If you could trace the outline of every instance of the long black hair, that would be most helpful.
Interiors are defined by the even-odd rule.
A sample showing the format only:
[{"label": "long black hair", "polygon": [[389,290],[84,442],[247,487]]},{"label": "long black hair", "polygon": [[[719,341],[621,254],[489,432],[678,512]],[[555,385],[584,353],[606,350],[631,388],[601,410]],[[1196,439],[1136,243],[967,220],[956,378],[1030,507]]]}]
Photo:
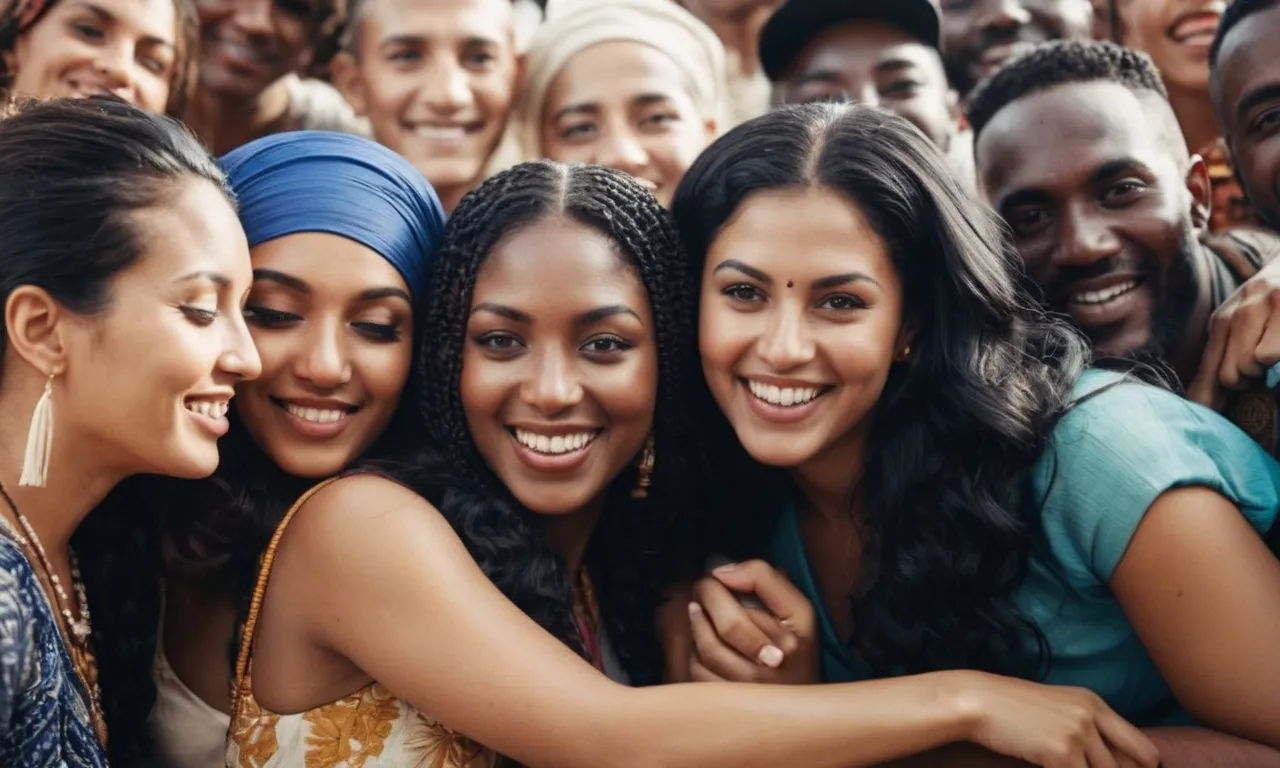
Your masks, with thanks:
[{"label": "long black hair", "polygon": [[[175,121],[133,107],[112,96],[28,104],[0,121],[0,295],[6,297],[21,284],[45,288],[61,305],[80,315],[94,315],[110,305],[112,280],[141,257],[146,244],[135,223],[135,212],[163,205],[183,184],[202,179],[223,191],[229,205],[234,205],[222,173],[193,136]],[[73,537],[93,617],[93,640],[97,651],[104,712],[111,735],[110,760],[116,765],[143,766],[150,748],[145,724],[156,694],[150,673],[159,614],[159,552],[156,520],[131,492],[132,482],[126,481],[86,518]],[[0,333],[0,352],[6,343]]]},{"label": "long black hair", "polygon": [[594,166],[568,166],[544,161],[521,164],[494,176],[463,198],[448,224],[445,240],[432,280],[419,338],[424,346],[419,373],[421,408],[429,447],[394,474],[435,504],[452,524],[480,566],[501,591],[535,621],[578,652],[585,653],[574,617],[571,585],[565,564],[544,542],[532,514],[521,506],[486,466],[469,431],[460,394],[463,347],[477,273],[494,246],[517,230],[549,217],[563,216],[603,233],[614,243],[621,258],[636,270],[648,294],[655,321],[660,380],[653,426],[657,459],[647,501],[630,499],[637,473],[627,470],[608,487],[604,513],[585,556],[599,595],[602,618],[634,684],[657,683],[661,664],[654,628],[654,613],[661,587],[683,561],[678,546],[687,539],[675,533],[698,508],[695,478],[701,462],[687,394],[696,380],[691,279],[668,216],[651,194],[625,173]]},{"label": "long black hair", "polygon": [[[711,242],[750,194],[769,189],[820,187],[838,192],[867,217],[888,244],[903,284],[905,313],[917,329],[909,360],[893,367],[874,412],[859,492],[866,509],[858,522],[865,541],[862,571],[852,598],[856,620],[851,646],[882,675],[964,667],[1027,675],[1025,648],[1038,645],[1037,673],[1048,656],[1044,637],[1015,607],[1011,595],[1024,576],[1039,517],[1035,500],[1025,499],[1026,480],[1088,359],[1086,342],[1065,324],[1046,316],[1031,297],[1019,257],[997,216],[967,195],[936,148],[905,120],[868,106],[809,105],[782,109],[741,125],[714,143],[690,168],[676,194],[672,210],[686,251],[699,272]],[[790,489],[783,475],[754,469],[722,415],[712,407],[712,454],[720,465],[715,475],[733,480],[718,492],[714,534],[738,549],[756,547],[773,530]],[[768,483],[743,483],[753,477],[770,478]]]}]

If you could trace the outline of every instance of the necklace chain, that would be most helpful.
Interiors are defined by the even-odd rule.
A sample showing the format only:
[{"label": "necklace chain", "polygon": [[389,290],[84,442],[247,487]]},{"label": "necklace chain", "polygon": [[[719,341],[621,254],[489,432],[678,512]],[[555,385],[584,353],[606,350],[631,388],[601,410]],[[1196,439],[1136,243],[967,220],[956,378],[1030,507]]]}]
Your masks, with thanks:
[{"label": "necklace chain", "polygon": [[76,673],[84,687],[89,698],[90,715],[99,738],[105,747],[107,740],[105,720],[101,704],[101,692],[98,678],[96,657],[91,644],[92,624],[86,589],[82,579],[77,558],[73,550],[69,550],[72,584],[80,617],[78,621],[71,610],[72,602],[55,571],[39,538],[30,522],[21,512],[1,483],[0,496],[9,507],[22,530],[16,530],[8,520],[0,516],[5,531],[19,544],[35,554],[39,565],[52,586],[57,607],[65,623],[68,649]]}]

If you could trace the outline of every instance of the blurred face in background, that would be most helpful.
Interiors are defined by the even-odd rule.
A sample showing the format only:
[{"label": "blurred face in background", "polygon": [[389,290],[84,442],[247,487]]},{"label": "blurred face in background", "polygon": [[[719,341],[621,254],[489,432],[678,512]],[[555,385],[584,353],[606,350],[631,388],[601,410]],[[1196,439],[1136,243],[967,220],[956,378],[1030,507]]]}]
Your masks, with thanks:
[{"label": "blurred face in background", "polygon": [[321,0],[197,0],[196,5],[200,21],[199,87],[206,92],[225,99],[253,100],[278,79],[298,70],[309,56],[316,37]]}]

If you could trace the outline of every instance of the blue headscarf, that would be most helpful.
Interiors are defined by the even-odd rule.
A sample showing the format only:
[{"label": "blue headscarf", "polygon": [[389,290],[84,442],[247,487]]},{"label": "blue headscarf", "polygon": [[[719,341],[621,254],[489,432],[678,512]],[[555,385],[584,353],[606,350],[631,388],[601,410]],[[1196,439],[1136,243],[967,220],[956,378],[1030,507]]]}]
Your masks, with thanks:
[{"label": "blue headscarf", "polygon": [[251,142],[223,156],[219,161],[239,202],[239,215],[251,247],[284,236],[300,233],[327,233],[353,240],[380,254],[400,272],[416,301],[420,296],[442,239],[446,216],[437,195],[421,173],[405,159],[373,141],[348,134],[312,131],[279,133]]}]

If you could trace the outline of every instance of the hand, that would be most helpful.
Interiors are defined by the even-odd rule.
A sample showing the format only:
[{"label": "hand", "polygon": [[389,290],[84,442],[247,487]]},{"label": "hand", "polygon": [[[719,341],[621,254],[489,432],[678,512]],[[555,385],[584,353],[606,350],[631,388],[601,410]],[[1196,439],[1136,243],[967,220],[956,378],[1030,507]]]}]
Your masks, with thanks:
[{"label": "hand", "polygon": [[670,589],[663,604],[659,607],[656,618],[657,632],[664,656],[664,682],[670,683],[692,682],[689,665],[694,653],[694,647],[688,609],[692,598],[692,584],[684,583]]},{"label": "hand", "polygon": [[[759,559],[717,568],[694,585],[688,610],[693,642],[688,668],[692,680],[796,684],[820,683],[820,653],[815,612],[807,599],[782,573]],[[744,607],[735,594],[756,594],[767,610]]]},{"label": "hand", "polygon": [[994,752],[1048,768],[1157,768],[1160,758],[1157,748],[1143,733],[1119,716],[1096,694],[1081,688],[1047,685],[977,672],[955,672],[961,686],[958,693],[962,710],[970,713],[974,724],[969,740]]},{"label": "hand", "polygon": [[1263,378],[1268,368],[1280,361],[1280,261],[1273,261],[1231,295],[1214,313],[1210,321],[1209,336],[1197,375],[1188,388],[1188,398],[1219,411],[1226,403],[1229,392],[1244,390]]}]

